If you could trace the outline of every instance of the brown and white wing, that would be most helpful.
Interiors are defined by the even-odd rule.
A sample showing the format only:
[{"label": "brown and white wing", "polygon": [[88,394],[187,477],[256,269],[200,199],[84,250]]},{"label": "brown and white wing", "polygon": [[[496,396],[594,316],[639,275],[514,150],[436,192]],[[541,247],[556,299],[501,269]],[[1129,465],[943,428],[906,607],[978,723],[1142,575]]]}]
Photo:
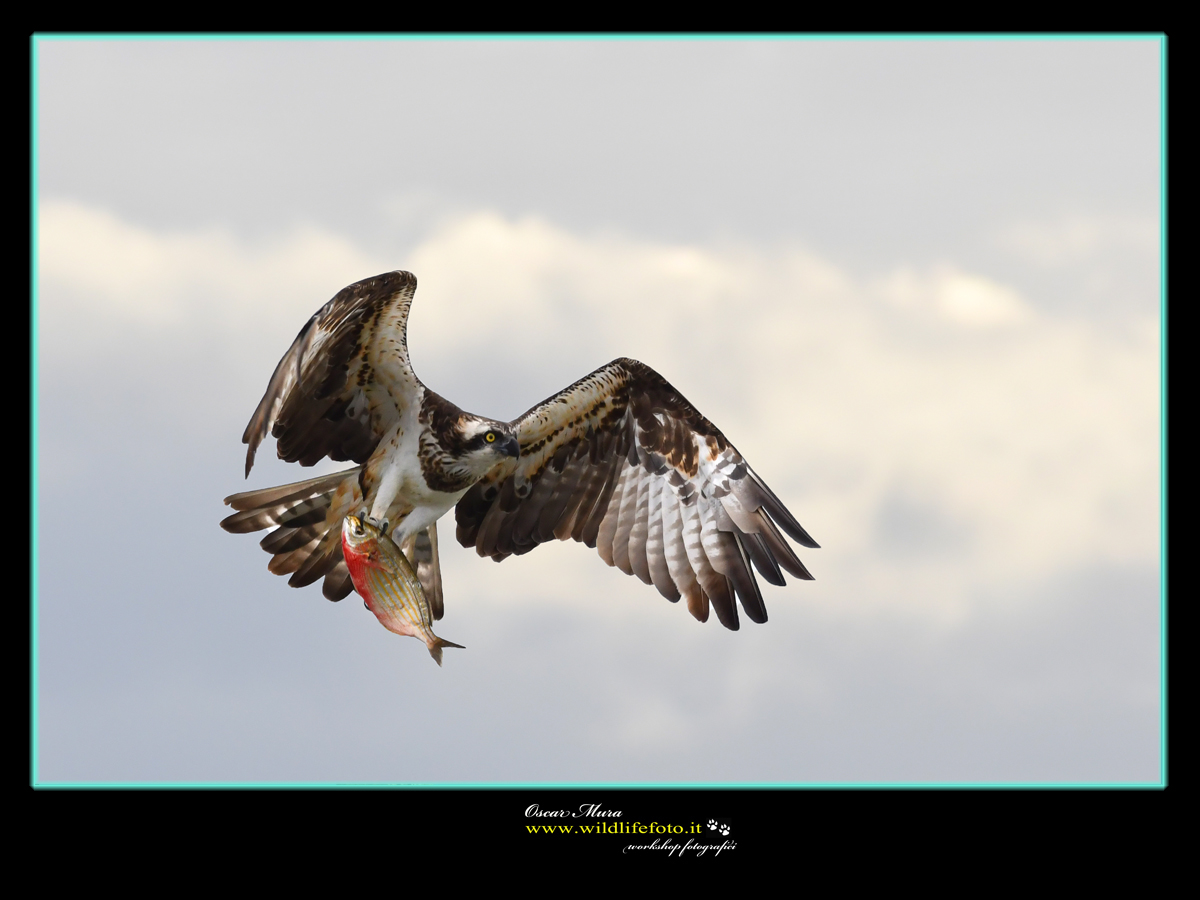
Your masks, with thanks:
[{"label": "brown and white wing", "polygon": [[807,548],[818,546],[724,436],[658,373],[634,359],[617,359],[535,407],[515,421],[521,457],[500,464],[462,498],[456,508],[458,541],[497,561],[527,552],[549,539],[574,539],[597,549],[604,561],[655,586],[671,602],[686,596],[690,612],[701,621],[707,620],[711,602],[721,623],[732,630],[739,627],[735,593],[751,620],[765,623],[767,615],[752,566],[771,584],[784,585],[783,570],[803,580],[812,578],[779,530]]},{"label": "brown and white wing", "polygon": [[365,463],[389,428],[398,421],[405,408],[419,399],[420,385],[409,363],[406,341],[407,319],[417,281],[409,272],[396,271],[366,279],[342,289],[310,319],[276,367],[266,391],[242,437],[247,445],[246,474],[251,470],[257,448],[269,433],[276,438],[279,458],[309,467],[325,457]]}]

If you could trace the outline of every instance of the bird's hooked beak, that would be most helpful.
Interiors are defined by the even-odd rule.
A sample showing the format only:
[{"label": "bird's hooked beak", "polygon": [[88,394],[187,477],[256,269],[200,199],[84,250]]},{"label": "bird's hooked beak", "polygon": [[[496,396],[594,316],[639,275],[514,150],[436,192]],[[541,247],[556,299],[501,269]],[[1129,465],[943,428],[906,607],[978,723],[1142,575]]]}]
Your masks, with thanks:
[{"label": "bird's hooked beak", "polygon": [[505,455],[515,458],[519,458],[520,454],[520,447],[516,437],[512,435],[508,435],[498,444],[497,449]]}]

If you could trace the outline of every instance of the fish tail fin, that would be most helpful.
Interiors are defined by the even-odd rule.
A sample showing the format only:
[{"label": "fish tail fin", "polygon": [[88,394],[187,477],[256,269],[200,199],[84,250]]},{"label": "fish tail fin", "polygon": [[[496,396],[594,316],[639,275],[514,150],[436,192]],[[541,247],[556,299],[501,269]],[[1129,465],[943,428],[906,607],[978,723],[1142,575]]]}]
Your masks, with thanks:
[{"label": "fish tail fin", "polygon": [[463,649],[467,649],[463,646],[443,639],[435,635],[433,643],[428,645],[430,654],[440,667],[442,665],[443,647],[449,647]]},{"label": "fish tail fin", "polygon": [[287,485],[238,493],[226,498],[224,502],[237,511],[220,523],[222,528],[233,533],[247,533],[277,526],[259,545],[273,556],[267,568],[275,574],[291,574],[290,585],[300,587],[311,584],[324,576],[323,593],[329,600],[340,601],[353,590],[353,584],[343,558],[340,540],[341,519],[359,502],[358,467]]}]

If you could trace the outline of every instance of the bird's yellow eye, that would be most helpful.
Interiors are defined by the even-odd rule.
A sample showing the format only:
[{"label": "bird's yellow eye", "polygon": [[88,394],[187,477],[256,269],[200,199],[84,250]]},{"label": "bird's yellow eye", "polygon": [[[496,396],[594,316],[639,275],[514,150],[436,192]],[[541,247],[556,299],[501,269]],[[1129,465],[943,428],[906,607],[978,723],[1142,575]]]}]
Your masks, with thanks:
[{"label": "bird's yellow eye", "polygon": [[492,432],[488,432],[486,436],[486,441],[490,443],[495,441],[497,436]]}]

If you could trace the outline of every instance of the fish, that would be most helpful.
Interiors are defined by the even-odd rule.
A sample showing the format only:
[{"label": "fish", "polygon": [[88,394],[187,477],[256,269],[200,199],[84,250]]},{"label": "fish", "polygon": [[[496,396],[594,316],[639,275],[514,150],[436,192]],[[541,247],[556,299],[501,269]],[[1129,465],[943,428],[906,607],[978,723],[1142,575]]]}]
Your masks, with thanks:
[{"label": "fish", "polygon": [[441,666],[444,647],[465,648],[436,636],[431,627],[433,619],[430,606],[412,565],[386,531],[364,518],[348,514],[343,521],[342,534],[343,555],[356,591],[364,598],[364,604],[387,630],[399,635],[415,637],[425,642],[431,656]]}]

